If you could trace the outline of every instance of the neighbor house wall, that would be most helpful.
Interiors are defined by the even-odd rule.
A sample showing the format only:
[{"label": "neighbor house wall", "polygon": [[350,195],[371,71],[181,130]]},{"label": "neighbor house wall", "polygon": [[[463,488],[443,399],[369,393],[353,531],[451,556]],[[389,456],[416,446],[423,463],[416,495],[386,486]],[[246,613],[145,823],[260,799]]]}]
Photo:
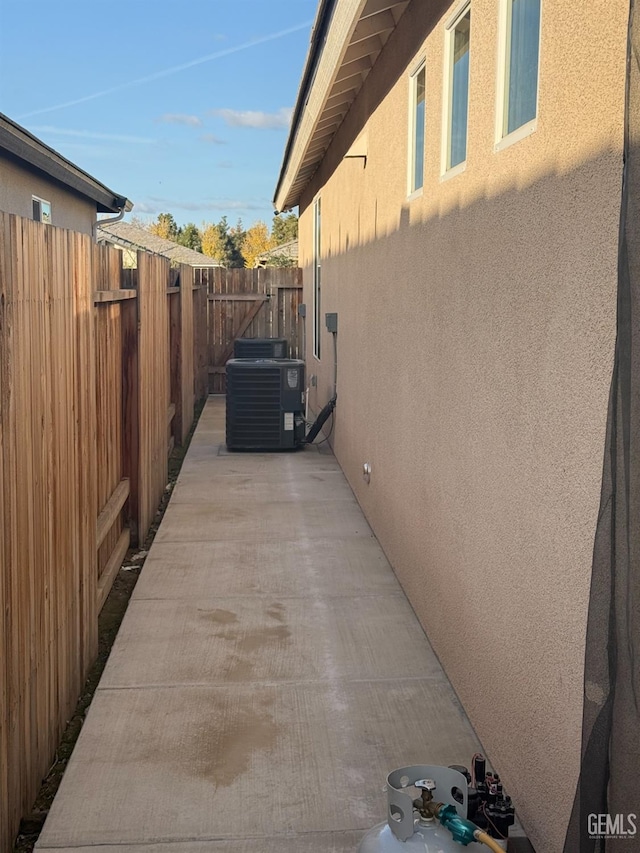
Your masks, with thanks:
[{"label": "neighbor house wall", "polygon": [[[452,9],[413,0],[372,71],[301,202],[300,245],[307,307],[307,371],[319,378],[309,400],[316,411],[329,399],[334,381],[331,336],[324,330],[320,362],[312,354],[312,290],[313,198],[322,198],[322,313],[338,311],[338,398],[333,443],[338,459],[493,762],[499,770],[538,851],[561,851],[579,767],[584,645],[593,540],[599,500],[607,404],[615,336],[617,242],[622,163],[627,0],[597,0],[587,6],[543,0],[538,121],[535,133],[500,152],[494,150],[499,3],[495,0],[473,0],[467,162],[463,173],[441,180],[444,25]],[[427,64],[425,184],[421,196],[407,200],[408,74],[423,56]],[[367,160],[342,158],[360,133],[366,134]],[[373,467],[368,486],[361,475],[364,461]]]},{"label": "neighbor house wall", "polygon": [[50,202],[52,210],[52,225],[88,234],[93,234],[93,226],[96,220],[96,204],[45,175],[20,164],[20,162],[0,152],[0,210],[27,218],[32,219],[32,196],[36,196]]}]

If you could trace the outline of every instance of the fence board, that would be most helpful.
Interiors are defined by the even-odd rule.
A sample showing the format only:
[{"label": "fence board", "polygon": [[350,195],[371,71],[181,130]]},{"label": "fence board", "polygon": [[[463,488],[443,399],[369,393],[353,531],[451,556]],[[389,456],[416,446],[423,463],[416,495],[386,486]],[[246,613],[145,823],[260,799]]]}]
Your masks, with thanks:
[{"label": "fence board", "polygon": [[[122,364],[122,308],[120,300],[108,300],[109,295],[118,296],[124,292],[121,288],[122,272],[122,255],[118,250],[104,246],[93,246],[94,317],[95,321],[96,361],[97,465],[98,472],[96,518],[102,513],[123,479],[122,464],[122,411],[123,389]],[[101,578],[121,537],[124,525],[122,513],[118,512],[106,531],[99,531],[98,578]]]},{"label": "fence board", "polygon": [[138,251],[138,293],[139,315],[138,370],[139,406],[139,527],[138,534],[140,542],[144,541],[167,483],[168,472],[167,451],[167,425],[166,414],[169,408],[170,398],[169,317],[166,291],[170,273],[170,265],[168,259]]},{"label": "fence board", "polygon": [[180,302],[181,340],[180,385],[176,426],[176,439],[179,443],[183,444],[189,432],[194,415],[195,393],[195,364],[193,344],[195,337],[193,291],[193,268],[183,264],[180,268]]},{"label": "fence board", "polygon": [[[122,304],[121,310],[122,330],[123,429],[122,446],[122,472],[129,480],[129,496],[124,508],[124,514],[131,532],[131,544],[139,544],[138,521],[139,517],[140,467],[139,438],[139,386],[138,379],[139,373],[138,354],[139,308],[137,299]],[[136,275],[135,282],[137,287],[137,270],[133,270]]]},{"label": "fence board", "polygon": [[207,300],[208,284],[213,272],[212,270],[194,269],[193,274],[194,278],[193,303],[194,343],[193,351],[195,382],[194,392],[196,401],[202,400],[208,393],[208,318],[209,307]]},{"label": "fence board", "polygon": [[[144,540],[167,483],[167,413],[172,406],[177,440],[183,441],[191,425],[195,398],[206,394],[207,370],[206,288],[193,289],[191,269],[180,269],[180,287],[168,297],[167,289],[176,286],[167,260],[140,252],[137,270],[122,271],[119,252],[94,245],[90,237],[0,213],[0,853],[9,853],[20,819],[30,809],[97,652],[97,616],[129,544]],[[179,355],[174,402],[170,400],[169,298],[178,302]]]},{"label": "fence board", "polygon": [[7,252],[8,243],[6,231],[8,220],[0,217],[0,571],[0,636],[2,643],[0,650],[0,697],[6,697],[0,706],[0,850],[9,849],[11,837],[8,766],[8,733],[6,707],[8,695],[8,681],[6,645],[8,626],[8,599],[6,593],[6,567],[10,565],[8,529],[11,525],[10,510],[10,499],[5,503],[5,487],[9,474],[4,462],[9,448],[9,430],[5,422],[8,411],[10,382],[9,377],[9,356],[13,342],[12,323],[12,309],[7,292],[10,273],[10,256]]},{"label": "fence board", "polygon": [[22,814],[30,807],[97,648],[96,610],[95,451],[95,402],[90,238],[0,213],[0,466],[2,475],[0,572],[2,641],[0,661],[0,847],[8,851]]},{"label": "fence board", "polygon": [[182,348],[180,288],[175,287],[172,293],[168,294],[169,331],[170,383],[170,399],[167,441],[167,445],[171,446],[172,438],[175,445],[176,439],[181,443],[181,418],[181,370]]}]

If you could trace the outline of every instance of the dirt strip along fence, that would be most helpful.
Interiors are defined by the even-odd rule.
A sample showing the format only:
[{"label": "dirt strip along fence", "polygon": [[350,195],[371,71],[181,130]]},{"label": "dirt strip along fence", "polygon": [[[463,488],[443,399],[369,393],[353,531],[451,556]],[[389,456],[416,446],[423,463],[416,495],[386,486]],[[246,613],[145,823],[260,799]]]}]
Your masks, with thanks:
[{"label": "dirt strip along fence", "polygon": [[122,270],[119,250],[95,245],[91,237],[0,213],[0,853],[10,852],[22,816],[30,810],[97,651],[97,618],[129,545],[143,543],[167,484],[167,461],[171,446],[182,443],[192,424],[195,402],[206,394],[206,334],[200,321],[207,294],[194,284],[190,266],[172,270],[167,260],[140,251],[137,270]]},{"label": "dirt strip along fence", "polygon": [[224,393],[226,389],[225,363],[233,356],[234,339],[244,337],[284,337],[288,340],[290,357],[302,359],[304,348],[304,321],[298,311],[302,298],[302,270],[298,268],[277,268],[235,269],[214,268],[196,271],[196,282],[206,284],[208,308],[208,357],[209,393]]}]

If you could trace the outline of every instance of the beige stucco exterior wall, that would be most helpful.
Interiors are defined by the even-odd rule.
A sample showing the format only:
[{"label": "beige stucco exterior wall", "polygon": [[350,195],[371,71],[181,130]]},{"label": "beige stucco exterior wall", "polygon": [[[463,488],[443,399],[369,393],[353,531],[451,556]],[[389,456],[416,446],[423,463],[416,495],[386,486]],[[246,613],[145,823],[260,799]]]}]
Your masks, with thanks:
[{"label": "beige stucco exterior wall", "polygon": [[[319,377],[311,393],[312,408],[319,409],[331,395],[333,364],[331,337],[324,331],[321,362],[312,356],[312,200],[322,194],[322,313],[338,311],[338,400],[333,444],[339,460],[495,766],[502,775],[538,852],[561,851],[579,767],[583,659],[593,540],[598,509],[608,394],[614,350],[617,245],[622,163],[627,0],[594,0],[588,7],[559,0],[543,0],[538,123],[536,133],[500,152],[494,152],[499,2],[473,0],[467,167],[449,181],[440,179],[444,27],[451,10],[442,9],[429,21],[428,3],[413,1],[361,92],[301,204],[300,243],[307,306],[308,372]],[[425,183],[421,197],[407,201],[408,74],[423,55],[427,63],[427,111]],[[361,131],[368,135],[368,161],[341,158]],[[373,467],[369,486],[361,475],[365,460]]]},{"label": "beige stucco exterior wall", "polygon": [[50,202],[52,207],[52,225],[84,233],[91,234],[96,218],[96,204],[60,184],[21,165],[16,161],[0,153],[0,209],[5,212],[13,213],[26,218],[32,218],[32,196],[36,196]]}]

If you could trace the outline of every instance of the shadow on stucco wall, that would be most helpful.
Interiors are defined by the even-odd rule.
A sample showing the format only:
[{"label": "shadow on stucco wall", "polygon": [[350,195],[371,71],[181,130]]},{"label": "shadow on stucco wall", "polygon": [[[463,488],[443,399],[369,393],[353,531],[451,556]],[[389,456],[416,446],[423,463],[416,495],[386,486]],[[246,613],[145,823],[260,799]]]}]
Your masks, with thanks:
[{"label": "shadow on stucco wall", "polygon": [[[524,824],[537,850],[553,853],[562,849],[579,769],[585,644],[594,539],[602,480],[602,461],[615,342],[618,238],[621,168],[619,150],[603,150],[570,170],[551,173],[493,195],[483,194],[468,205],[453,204],[421,219],[407,204],[381,224],[379,212],[356,187],[346,203],[341,193],[350,182],[339,180],[323,189],[323,231],[326,249],[322,283],[322,311],[338,311],[338,398],[333,448],[483,743],[513,796]],[[331,389],[333,367],[328,335],[322,362],[311,362],[318,375],[317,404],[325,402]],[[364,460],[373,466],[369,485],[361,477]],[[312,303],[306,274],[306,302]]]}]

